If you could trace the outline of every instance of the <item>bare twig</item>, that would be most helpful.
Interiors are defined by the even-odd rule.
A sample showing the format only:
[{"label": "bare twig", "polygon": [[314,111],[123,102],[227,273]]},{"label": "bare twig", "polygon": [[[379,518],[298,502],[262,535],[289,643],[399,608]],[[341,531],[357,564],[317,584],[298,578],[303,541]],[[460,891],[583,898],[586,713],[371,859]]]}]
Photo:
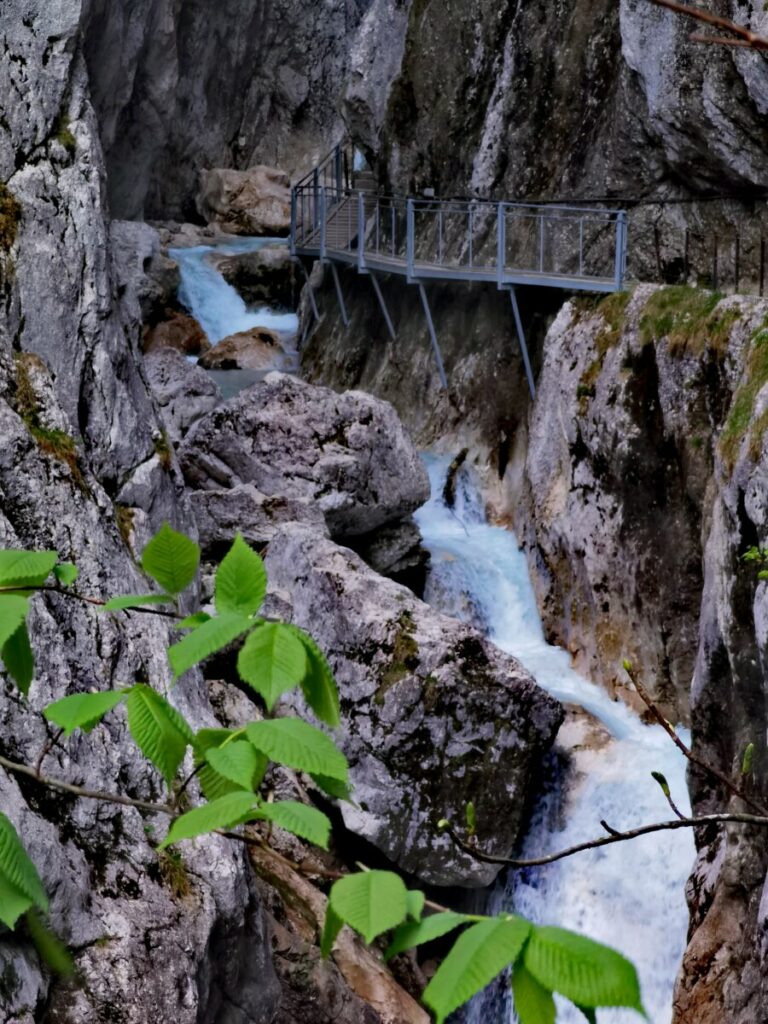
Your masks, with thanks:
[{"label": "bare twig", "polygon": [[[108,602],[102,599],[89,596],[67,589],[51,585],[43,585],[33,588],[27,587],[0,587],[0,593],[8,594],[17,593],[28,594],[32,588],[36,592],[50,593],[70,598],[89,605],[104,608]],[[127,612],[135,612],[152,615],[175,620],[180,620],[185,617],[179,613],[161,610],[151,606],[136,606],[120,610]]]},{"label": "bare twig", "polygon": [[28,777],[46,787],[69,793],[77,797],[127,806],[152,813],[158,813],[174,816],[177,812],[173,806],[137,800],[117,794],[87,789],[61,780],[42,776],[35,769],[0,756],[0,766],[11,772]]},{"label": "bare twig", "polygon": [[456,845],[463,851],[481,862],[506,866],[518,869],[530,868],[548,865],[583,852],[622,842],[630,841],[647,835],[665,831],[673,831],[684,828],[697,828],[713,824],[738,823],[768,828],[768,816],[733,813],[722,813],[702,816],[694,818],[678,818],[663,822],[658,822],[622,832],[614,830],[604,822],[600,822],[610,835],[581,843],[541,857],[529,859],[517,859],[494,856],[483,852],[461,839],[451,827],[446,830]]},{"label": "bare twig", "polygon": [[663,728],[675,745],[686,758],[691,763],[720,782],[730,793],[743,801],[761,816],[768,816],[768,809],[753,799],[722,772],[693,753],[680,738],[672,726],[655,703],[630,664],[625,663],[624,667],[638,694],[658,723]]},{"label": "bare twig", "polygon": [[[755,33],[746,27],[728,19],[674,0],[650,0],[650,2],[674,12],[694,19],[714,27],[724,32],[727,36],[703,36],[697,33],[691,37],[694,41],[744,47],[759,51],[768,51],[768,38]],[[737,37],[732,40],[731,36]]]},{"label": "bare twig", "polygon": [[35,773],[39,778],[41,773],[42,765],[47,755],[58,741],[64,730],[59,728],[53,735],[48,738],[42,749],[35,767]]}]

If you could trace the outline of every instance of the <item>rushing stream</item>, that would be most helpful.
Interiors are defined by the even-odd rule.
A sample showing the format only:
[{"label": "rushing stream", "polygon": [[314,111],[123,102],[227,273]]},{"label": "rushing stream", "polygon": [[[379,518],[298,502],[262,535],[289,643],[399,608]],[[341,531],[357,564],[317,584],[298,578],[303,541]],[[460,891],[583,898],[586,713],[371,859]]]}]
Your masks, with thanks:
[{"label": "rushing stream", "polygon": [[[644,726],[636,715],[571,669],[567,652],[546,643],[524,557],[512,532],[488,524],[480,500],[466,477],[461,477],[454,511],[446,507],[441,497],[449,459],[428,458],[433,498],[416,516],[433,561],[426,599],[448,613],[478,623],[499,647],[518,658],[546,690],[565,703],[581,706],[604,726],[602,741],[589,743],[589,722],[584,722],[565,777],[561,774],[540,801],[521,855],[542,855],[603,834],[599,821],[606,820],[613,828],[623,829],[672,816],[666,800],[649,773],[654,770],[665,774],[680,808],[688,810],[684,759],[659,727]],[[693,834],[683,830],[655,835],[582,854],[539,869],[511,874],[506,884],[500,882],[491,898],[493,909],[513,909],[535,921],[571,928],[618,949],[635,963],[640,976],[645,1004],[653,1024],[670,1024],[673,986],[685,946],[688,919],[683,890],[694,859]],[[498,986],[476,1000],[466,1015],[467,1024],[508,1024],[515,1019],[506,987]],[[615,1009],[598,1012],[600,1024],[638,1024],[639,1015]],[[583,1024],[584,1017],[563,1001],[558,1001],[558,1024]]]},{"label": "rushing stream", "polygon": [[256,251],[268,245],[284,243],[282,239],[234,237],[230,240],[213,245],[169,249],[169,255],[179,264],[181,276],[179,301],[198,320],[212,345],[231,335],[257,327],[265,327],[283,334],[295,334],[298,324],[296,313],[276,312],[267,307],[249,308],[239,294],[224,278],[209,259],[211,253],[223,255],[240,255]]}]

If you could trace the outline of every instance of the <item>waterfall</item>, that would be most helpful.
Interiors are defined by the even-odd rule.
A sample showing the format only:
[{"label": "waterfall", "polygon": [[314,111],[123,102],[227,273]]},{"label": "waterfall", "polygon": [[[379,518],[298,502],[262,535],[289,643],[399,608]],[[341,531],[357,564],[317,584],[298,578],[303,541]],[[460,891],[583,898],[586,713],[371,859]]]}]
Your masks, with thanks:
[{"label": "waterfall", "polygon": [[271,238],[237,238],[213,245],[169,249],[169,255],[179,264],[181,276],[179,301],[201,325],[212,345],[233,334],[243,332],[255,327],[264,327],[282,334],[295,334],[298,329],[298,316],[294,313],[276,312],[267,307],[251,309],[210,261],[209,254],[236,255],[253,252],[271,244],[284,244],[284,240]]},{"label": "waterfall", "polygon": [[[546,643],[525,559],[512,532],[488,524],[478,493],[465,473],[459,478],[455,508],[450,510],[441,499],[449,459],[427,457],[433,496],[416,517],[433,560],[425,599],[436,607],[480,626],[497,646],[516,657],[548,692],[565,703],[581,707],[605,727],[596,743],[585,715],[564,727],[559,744],[569,747],[566,770],[557,772],[539,800],[520,855],[536,857],[603,834],[601,819],[619,830],[671,817],[670,807],[649,772],[660,771],[667,777],[676,802],[685,813],[690,810],[685,780],[685,760],[660,727],[644,725],[626,705],[611,700],[606,692],[571,669],[568,653]],[[682,830],[649,836],[582,854],[539,869],[513,873],[491,893],[492,910],[512,909],[537,922],[573,929],[619,950],[637,966],[645,1005],[653,1024],[670,1024],[673,986],[685,946],[688,922],[684,891],[695,853],[692,832]],[[510,1024],[514,1018],[507,986],[496,986],[475,1000],[465,1015],[466,1024]],[[629,1011],[599,1010],[600,1024],[636,1024],[641,1017]],[[583,1024],[584,1017],[558,996],[558,1024]]]}]

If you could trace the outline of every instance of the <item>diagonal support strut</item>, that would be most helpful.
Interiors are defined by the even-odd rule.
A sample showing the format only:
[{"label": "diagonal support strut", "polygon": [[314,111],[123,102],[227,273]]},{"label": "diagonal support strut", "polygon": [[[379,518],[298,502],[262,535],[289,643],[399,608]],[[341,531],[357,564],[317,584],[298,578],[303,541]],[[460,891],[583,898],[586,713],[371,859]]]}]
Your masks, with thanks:
[{"label": "diagonal support strut", "polygon": [[298,260],[304,275],[309,295],[310,302],[315,319],[319,322],[320,320],[320,316],[317,305],[316,300],[308,272],[302,260]]},{"label": "diagonal support strut", "polygon": [[376,274],[370,270],[369,274],[383,314],[391,339],[396,341],[396,332],[382,291],[381,286]]},{"label": "diagonal support strut", "polygon": [[345,328],[348,328],[350,323],[337,266],[335,261],[331,260],[330,264],[335,287],[340,310],[342,318]]},{"label": "diagonal support strut", "polygon": [[536,398],[536,388],[525,336],[523,329],[519,306],[517,301],[516,290],[514,286],[510,286],[509,289],[518,340],[524,365],[526,375],[532,399]]},{"label": "diagonal support strut", "polygon": [[423,283],[419,281],[418,286],[430,335],[432,345],[442,385],[444,390],[448,391],[448,383],[440,349],[426,291]]}]

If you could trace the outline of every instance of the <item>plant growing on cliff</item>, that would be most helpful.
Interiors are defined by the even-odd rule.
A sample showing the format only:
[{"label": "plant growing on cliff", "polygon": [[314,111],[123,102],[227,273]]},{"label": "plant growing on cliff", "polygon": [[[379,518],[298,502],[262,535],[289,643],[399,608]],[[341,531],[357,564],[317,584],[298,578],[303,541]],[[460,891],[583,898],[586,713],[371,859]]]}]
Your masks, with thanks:
[{"label": "plant growing on cliff", "polygon": [[[213,608],[182,616],[178,599],[196,579],[200,557],[198,545],[165,525],[144,550],[140,567],[161,588],[157,592],[101,599],[76,593],[77,567],[60,562],[56,551],[0,550],[0,648],[6,672],[26,696],[34,677],[34,656],[26,624],[32,595],[50,590],[99,607],[103,613],[159,614],[171,618],[182,636],[167,651],[175,679],[236,640],[242,643],[237,659],[238,676],[263,702],[267,714],[239,729],[193,729],[168,698],[143,682],[115,690],[72,694],[44,708],[44,717],[66,736],[91,733],[107,715],[125,714],[130,733],[139,751],[161,774],[169,791],[166,804],[154,804],[116,793],[90,791],[41,774],[42,756],[35,768],[0,757],[0,765],[50,788],[85,798],[122,804],[170,818],[170,826],[158,849],[161,853],[178,842],[216,831],[236,841],[253,841],[240,828],[250,822],[267,822],[327,849],[332,823],[320,809],[299,801],[271,800],[263,790],[270,763],[305,773],[331,798],[348,799],[348,762],[331,738],[319,728],[292,714],[271,717],[277,703],[298,688],[317,719],[331,728],[340,725],[338,688],[325,657],[311,638],[295,626],[270,620],[260,614],[267,590],[266,570],[259,556],[238,536],[216,572]],[[387,959],[451,933],[459,934],[423,996],[439,1023],[510,966],[516,1010],[522,1024],[553,1024],[556,1015],[553,992],[572,1000],[592,1022],[598,1006],[621,1006],[643,1011],[635,968],[617,952],[570,932],[536,925],[512,913],[493,916],[461,914],[427,901],[423,892],[409,890],[396,872],[365,870],[339,878],[331,889],[321,948],[326,957],[345,923],[371,943],[390,932]],[[0,813],[0,922],[13,929],[23,915],[30,938],[54,970],[64,974],[71,969],[70,955],[39,918],[49,909],[45,888],[10,819]],[[197,777],[201,793],[196,806],[187,809],[191,783]],[[178,773],[189,756],[192,769],[180,783]],[[472,808],[466,818],[470,830],[475,826]]]}]

